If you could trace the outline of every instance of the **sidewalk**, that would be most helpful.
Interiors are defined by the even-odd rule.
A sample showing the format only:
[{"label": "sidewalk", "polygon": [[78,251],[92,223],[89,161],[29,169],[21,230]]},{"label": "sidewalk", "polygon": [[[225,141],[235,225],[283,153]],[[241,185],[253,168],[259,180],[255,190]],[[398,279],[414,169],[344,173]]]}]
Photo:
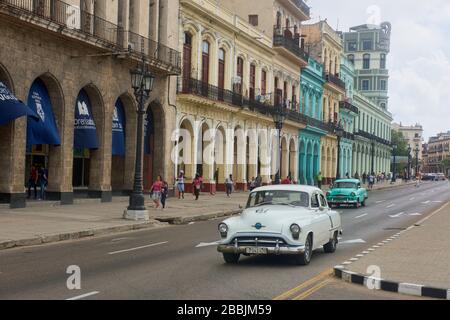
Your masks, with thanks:
[{"label": "sidewalk", "polygon": [[248,193],[234,193],[230,199],[224,194],[218,194],[214,196],[202,194],[199,201],[194,201],[191,194],[187,194],[185,201],[172,198],[167,199],[167,210],[155,210],[152,202],[149,198],[146,203],[149,209],[150,221],[130,221],[122,219],[123,213],[128,204],[128,197],[118,197],[111,203],[99,203],[99,201],[86,199],[82,200],[71,206],[61,206],[51,202],[32,202],[28,208],[11,210],[7,207],[0,207],[0,250],[14,247],[36,245],[45,243],[61,241],[148,228],[162,227],[168,223],[180,224],[236,214],[240,212],[239,205],[244,206],[248,198]]},{"label": "sidewalk", "polygon": [[412,295],[446,299],[450,300],[450,251],[449,247],[450,241],[450,202],[434,213],[413,226],[399,233],[344,263],[344,265],[335,267],[335,275],[345,281],[374,287],[378,289]]}]

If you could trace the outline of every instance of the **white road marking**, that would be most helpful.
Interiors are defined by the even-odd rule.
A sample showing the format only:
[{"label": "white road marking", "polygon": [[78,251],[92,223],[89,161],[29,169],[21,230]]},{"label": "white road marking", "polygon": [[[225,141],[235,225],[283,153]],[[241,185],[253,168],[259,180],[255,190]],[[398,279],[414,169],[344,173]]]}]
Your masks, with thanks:
[{"label": "white road marking", "polygon": [[142,249],[156,246],[169,243],[167,242],[169,241],[165,241],[165,242],[156,243],[143,246],[133,248],[122,250],[117,251],[113,252],[110,252],[107,254],[112,255],[127,252],[134,251]]},{"label": "white road marking", "polygon": [[403,215],[404,213],[405,212],[400,212],[402,213],[399,213],[395,215],[389,215],[389,217],[393,218],[397,218]]},{"label": "white road marking", "polygon": [[387,209],[391,208],[395,206],[395,204],[392,204],[386,207]]},{"label": "white road marking", "polygon": [[428,204],[432,201],[426,201],[424,202],[420,202],[423,204]]},{"label": "white road marking", "polygon": [[415,200],[415,197],[413,197],[408,200],[411,201]]},{"label": "white road marking", "polygon": [[413,213],[409,214],[409,216],[422,216],[422,214],[420,213]]},{"label": "white road marking", "polygon": [[376,201],[377,204],[385,202],[387,200],[379,200],[381,201]]},{"label": "white road marking", "polygon": [[205,243],[203,242],[197,245],[196,248],[206,247],[218,245],[220,241],[221,240],[209,243]]},{"label": "white road marking", "polygon": [[78,300],[91,296],[95,295],[99,293],[98,291],[92,291],[94,292],[87,293],[82,295],[67,299],[65,300]]},{"label": "white road marking", "polygon": [[196,223],[194,222],[189,222],[188,225],[192,225]]},{"label": "white road marking", "polygon": [[434,203],[443,203],[443,201],[431,201]]},{"label": "white road marking", "polygon": [[356,217],[354,218],[357,219],[358,219],[368,215],[367,213],[365,214],[360,215]]},{"label": "white road marking", "polygon": [[366,243],[366,241],[362,239],[355,239],[353,240],[348,240],[340,242],[341,246],[343,244],[353,244]]}]

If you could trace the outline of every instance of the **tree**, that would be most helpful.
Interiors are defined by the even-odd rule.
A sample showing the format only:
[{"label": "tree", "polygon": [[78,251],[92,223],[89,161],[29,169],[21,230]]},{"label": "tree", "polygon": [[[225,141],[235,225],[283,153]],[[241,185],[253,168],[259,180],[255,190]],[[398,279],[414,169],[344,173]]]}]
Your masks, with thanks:
[{"label": "tree", "polygon": [[[407,141],[404,136],[403,133],[398,131],[392,130],[391,141],[392,141],[392,145],[396,145],[395,155],[398,157],[408,157],[409,155],[408,150],[408,146]],[[402,176],[404,173],[404,171],[407,166],[404,164],[397,164],[396,167],[396,173]]]},{"label": "tree", "polygon": [[448,172],[448,169],[450,169],[450,155],[448,155],[446,159],[444,159],[441,163],[444,168],[444,171],[447,172]]}]

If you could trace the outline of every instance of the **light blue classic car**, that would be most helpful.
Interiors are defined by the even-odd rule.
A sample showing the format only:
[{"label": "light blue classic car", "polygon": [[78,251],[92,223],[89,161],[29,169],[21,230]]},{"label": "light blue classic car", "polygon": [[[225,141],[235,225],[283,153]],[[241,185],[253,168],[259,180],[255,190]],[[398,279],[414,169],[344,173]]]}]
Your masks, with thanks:
[{"label": "light blue classic car", "polygon": [[344,205],[351,206],[355,206],[357,209],[361,206],[365,206],[368,198],[368,193],[366,189],[361,187],[361,182],[356,179],[342,179],[336,181],[331,187],[330,191],[326,194],[328,203],[331,207],[336,206]]}]

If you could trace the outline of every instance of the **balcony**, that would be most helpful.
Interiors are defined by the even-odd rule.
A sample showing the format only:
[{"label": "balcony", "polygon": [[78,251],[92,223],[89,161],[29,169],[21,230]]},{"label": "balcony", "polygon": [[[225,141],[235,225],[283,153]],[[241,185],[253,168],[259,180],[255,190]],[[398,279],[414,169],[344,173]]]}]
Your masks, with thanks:
[{"label": "balcony", "polygon": [[310,7],[302,0],[291,0],[299,9],[309,17],[310,17]]},{"label": "balcony", "polygon": [[300,39],[298,34],[293,36],[291,32],[287,29],[283,31],[283,29],[275,27],[274,30],[273,47],[274,45],[275,50],[278,50],[280,54],[284,55],[289,58],[293,57],[299,62],[302,67],[307,67],[309,60],[309,56],[299,44],[300,43],[299,39]]},{"label": "balcony", "polygon": [[300,20],[303,21],[310,20],[310,16],[311,12],[310,11],[310,7],[302,0],[277,0],[280,2],[292,13],[297,15]]},{"label": "balcony", "polygon": [[374,135],[364,131],[361,130],[355,133],[355,136],[359,136],[370,140],[378,143],[383,144],[387,146],[392,146],[392,143],[384,139],[378,137]]},{"label": "balcony", "polygon": [[333,84],[334,85],[345,92],[346,88],[345,86],[345,82],[341,80],[338,76],[329,73],[325,73],[324,76],[325,80],[329,83]]},{"label": "balcony", "polygon": [[359,114],[359,110],[358,108],[347,101],[340,101],[339,104],[340,109],[349,110],[347,111],[352,112],[357,115]]},{"label": "balcony", "polygon": [[76,39],[112,52],[118,56],[129,55],[133,55],[141,57],[144,54],[152,66],[170,74],[179,74],[181,69],[181,56],[179,52],[164,45],[128,31],[117,25],[83,10],[78,7],[59,0],[48,1],[26,0],[0,0],[0,13],[20,20],[24,22],[33,24],[39,27],[47,29],[52,32]]}]

